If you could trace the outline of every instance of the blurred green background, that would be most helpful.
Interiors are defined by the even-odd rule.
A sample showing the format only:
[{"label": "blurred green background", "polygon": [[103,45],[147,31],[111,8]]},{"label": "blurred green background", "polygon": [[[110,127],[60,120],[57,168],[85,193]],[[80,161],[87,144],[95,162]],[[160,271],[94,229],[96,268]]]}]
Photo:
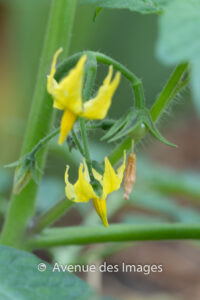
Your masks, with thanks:
[{"label": "blurred green background", "polygon": [[[1,106],[1,124],[4,129],[1,133],[1,138],[6,141],[12,140],[13,152],[9,153],[6,148],[7,142],[3,143],[3,147],[1,147],[1,162],[6,163],[13,159],[17,158],[26,122],[31,101],[31,94],[33,90],[36,76],[40,53],[49,7],[49,1],[45,0],[41,1],[37,0],[33,1],[14,0],[6,3],[2,2],[1,6],[3,22],[2,29],[3,40],[1,47],[5,57],[2,57],[2,61],[6,64],[6,73],[9,72],[7,80],[9,87],[6,88],[3,82],[2,92],[9,93],[6,96],[2,95],[2,99],[7,99],[2,101],[3,109]],[[131,12],[127,10],[104,10],[100,13],[95,22],[93,22],[94,7],[80,5],[77,12],[75,22],[70,53],[73,53],[87,49],[99,51],[110,55],[121,62],[132,70],[143,80],[146,98],[148,103],[149,108],[162,88],[171,70],[162,65],[155,57],[155,45],[158,32],[157,24],[158,16],[152,15],[142,15]],[[133,100],[130,89],[127,82],[123,80],[116,97],[113,102],[111,116],[116,117],[121,116],[122,110],[126,111]],[[100,67],[99,78],[99,83],[107,71],[102,67]],[[1,67],[1,75],[5,80],[5,72]],[[185,109],[180,105],[179,110]]]},{"label": "blurred green background", "polygon": [[[122,193],[114,194],[108,202],[111,222],[145,223],[162,221],[177,222],[200,222],[200,178],[199,174],[200,166],[200,141],[199,137],[200,125],[197,119],[191,102],[189,88],[186,88],[175,100],[172,106],[161,119],[161,131],[172,142],[178,145],[178,149],[172,149],[148,137],[137,146],[136,151],[138,157],[137,168],[137,180],[134,192],[129,203],[124,203]],[[31,102],[49,8],[49,0],[21,0],[5,1],[1,0],[0,5],[0,136],[1,143],[0,152],[0,200],[1,222],[2,224],[11,188],[13,171],[2,166],[18,159],[25,129]],[[99,51],[111,56],[130,68],[143,81],[147,103],[149,109],[161,90],[172,70],[161,64],[156,57],[155,52],[156,41],[158,36],[158,16],[152,15],[142,15],[123,10],[103,10],[93,23],[94,7],[88,6],[79,6],[76,15],[70,54],[84,50],[90,50]],[[182,242],[158,243],[139,243],[134,247],[130,245],[125,245],[127,249],[115,255],[110,255],[115,251],[107,249],[104,254],[99,255],[102,259],[109,256],[110,263],[118,263],[125,260],[129,263],[160,263],[164,265],[165,272],[160,275],[145,276],[140,274],[104,274],[99,287],[106,293],[114,296],[118,295],[122,299],[190,299],[200,299],[199,280],[200,270],[196,267],[199,262],[199,244]],[[80,155],[75,151],[69,152],[67,146],[59,147],[56,138],[51,144],[44,177],[38,197],[37,214],[44,212],[64,195],[64,187],[63,176],[66,164],[70,164],[72,180],[76,178]],[[114,99],[109,116],[116,118],[128,109],[133,100],[133,95],[126,81],[123,80]],[[62,259],[65,263],[79,260],[88,261],[89,251],[86,257],[81,255],[85,250],[79,247],[69,247],[53,250],[49,253],[37,254],[48,260]],[[74,225],[84,221],[92,224],[98,221],[90,206],[81,205],[70,211],[69,215],[61,220],[57,225]],[[101,143],[96,137],[96,133],[90,133],[90,145],[93,159],[102,160],[104,156],[114,146]],[[96,86],[100,84],[107,71],[105,67],[100,66]],[[118,251],[122,248],[110,245]],[[86,250],[93,252],[93,247]]]}]

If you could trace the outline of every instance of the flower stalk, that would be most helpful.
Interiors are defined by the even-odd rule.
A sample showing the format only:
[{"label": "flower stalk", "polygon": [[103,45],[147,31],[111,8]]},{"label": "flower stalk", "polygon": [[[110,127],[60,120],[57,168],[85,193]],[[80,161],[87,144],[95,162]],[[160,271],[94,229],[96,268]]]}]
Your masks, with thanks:
[{"label": "flower stalk", "polygon": [[191,224],[175,223],[171,224],[167,223],[163,223],[159,224],[137,225],[118,224],[110,225],[107,229],[101,226],[63,227],[46,229],[38,236],[32,237],[26,242],[26,247],[30,249],[35,249],[68,245],[79,245],[99,243],[116,242],[139,241],[174,240],[187,239],[191,240],[200,238],[200,228],[199,224]]},{"label": "flower stalk", "polygon": [[[95,180],[92,170],[92,164],[90,156],[88,141],[87,137],[86,126],[84,118],[80,118],[79,120],[81,133],[83,143],[84,151],[84,155],[88,169],[89,174],[91,182],[94,182]],[[95,60],[92,60],[92,62],[94,61],[94,63],[87,68],[86,73],[86,82],[85,87],[83,91],[83,100],[86,101],[90,98],[95,81],[96,75],[97,65]]]}]

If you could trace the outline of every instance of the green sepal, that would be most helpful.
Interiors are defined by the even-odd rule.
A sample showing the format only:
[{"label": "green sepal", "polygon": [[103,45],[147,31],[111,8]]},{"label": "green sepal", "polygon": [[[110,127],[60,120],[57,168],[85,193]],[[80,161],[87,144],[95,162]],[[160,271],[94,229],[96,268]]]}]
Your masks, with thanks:
[{"label": "green sepal", "polygon": [[92,166],[99,174],[103,175],[104,172],[104,168],[102,164],[95,160],[92,160]]},{"label": "green sepal", "polygon": [[144,136],[148,129],[151,134],[157,139],[163,143],[169,146],[173,147],[177,147],[177,146],[171,143],[164,138],[161,134],[152,120],[150,113],[146,108],[139,109],[135,109],[135,107],[134,106],[131,110],[114,123],[114,124],[102,138],[102,140],[108,139],[108,142],[114,142],[123,138],[130,136],[134,139],[140,139]]},{"label": "green sepal", "polygon": [[36,184],[38,183],[38,179],[37,172],[38,169],[36,161],[35,154],[31,153],[33,154],[28,153],[27,155],[21,158],[17,161],[8,165],[4,166],[7,167],[16,167],[15,173],[14,176],[13,193],[15,194],[19,194],[25,187],[29,182],[32,178]]},{"label": "green sepal", "polygon": [[114,124],[101,139],[102,140],[110,139],[113,136],[117,134],[122,130],[125,128],[123,127],[129,126],[127,125],[133,122],[133,121],[137,116],[137,114],[133,107],[131,108],[129,112],[124,115],[114,123]]},{"label": "green sepal", "polygon": [[172,147],[177,148],[177,145],[174,144],[168,141],[163,137],[159,131],[156,126],[153,122],[151,118],[150,113],[148,116],[148,120],[146,117],[145,122],[145,124],[148,128],[151,134],[157,139],[163,143],[167,145]]},{"label": "green sepal", "polygon": [[102,197],[103,189],[101,184],[98,180],[95,179],[89,183],[91,184],[93,189],[96,194],[100,198]]},{"label": "green sepal", "polygon": [[100,129],[106,131],[108,131],[113,125],[114,123],[115,125],[116,121],[112,119],[106,119],[96,122],[88,122],[86,126],[87,130]]}]

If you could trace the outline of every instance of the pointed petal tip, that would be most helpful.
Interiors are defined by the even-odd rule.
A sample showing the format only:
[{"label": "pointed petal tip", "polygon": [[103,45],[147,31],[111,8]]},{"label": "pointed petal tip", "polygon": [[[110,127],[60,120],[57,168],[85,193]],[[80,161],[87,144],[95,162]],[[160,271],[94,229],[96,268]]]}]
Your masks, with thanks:
[{"label": "pointed petal tip", "polygon": [[79,63],[82,65],[84,65],[87,59],[87,55],[85,54],[83,54],[80,58],[78,62]]},{"label": "pointed petal tip", "polygon": [[55,52],[54,57],[54,58],[56,61],[58,57],[63,50],[63,48],[61,47]]},{"label": "pointed petal tip", "polygon": [[104,227],[107,227],[105,228],[109,227],[108,221],[106,217],[105,219],[102,219],[102,220]]},{"label": "pointed petal tip", "polygon": [[59,145],[62,145],[64,143],[65,139],[62,139],[64,138],[60,135],[58,142]]}]

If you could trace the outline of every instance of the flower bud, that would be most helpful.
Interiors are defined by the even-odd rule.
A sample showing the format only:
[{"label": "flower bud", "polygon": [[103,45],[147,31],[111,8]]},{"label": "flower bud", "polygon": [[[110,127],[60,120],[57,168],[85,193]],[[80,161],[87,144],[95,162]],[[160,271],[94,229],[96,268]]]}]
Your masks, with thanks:
[{"label": "flower bud", "polygon": [[15,194],[19,194],[24,188],[27,185],[31,178],[31,174],[30,169],[23,166],[18,166],[16,169],[14,179],[14,184],[13,193]]},{"label": "flower bud", "polygon": [[129,200],[129,196],[133,188],[134,182],[135,184],[136,176],[136,155],[134,153],[130,153],[128,159],[126,168],[124,178],[124,196],[123,194],[124,199]]}]

